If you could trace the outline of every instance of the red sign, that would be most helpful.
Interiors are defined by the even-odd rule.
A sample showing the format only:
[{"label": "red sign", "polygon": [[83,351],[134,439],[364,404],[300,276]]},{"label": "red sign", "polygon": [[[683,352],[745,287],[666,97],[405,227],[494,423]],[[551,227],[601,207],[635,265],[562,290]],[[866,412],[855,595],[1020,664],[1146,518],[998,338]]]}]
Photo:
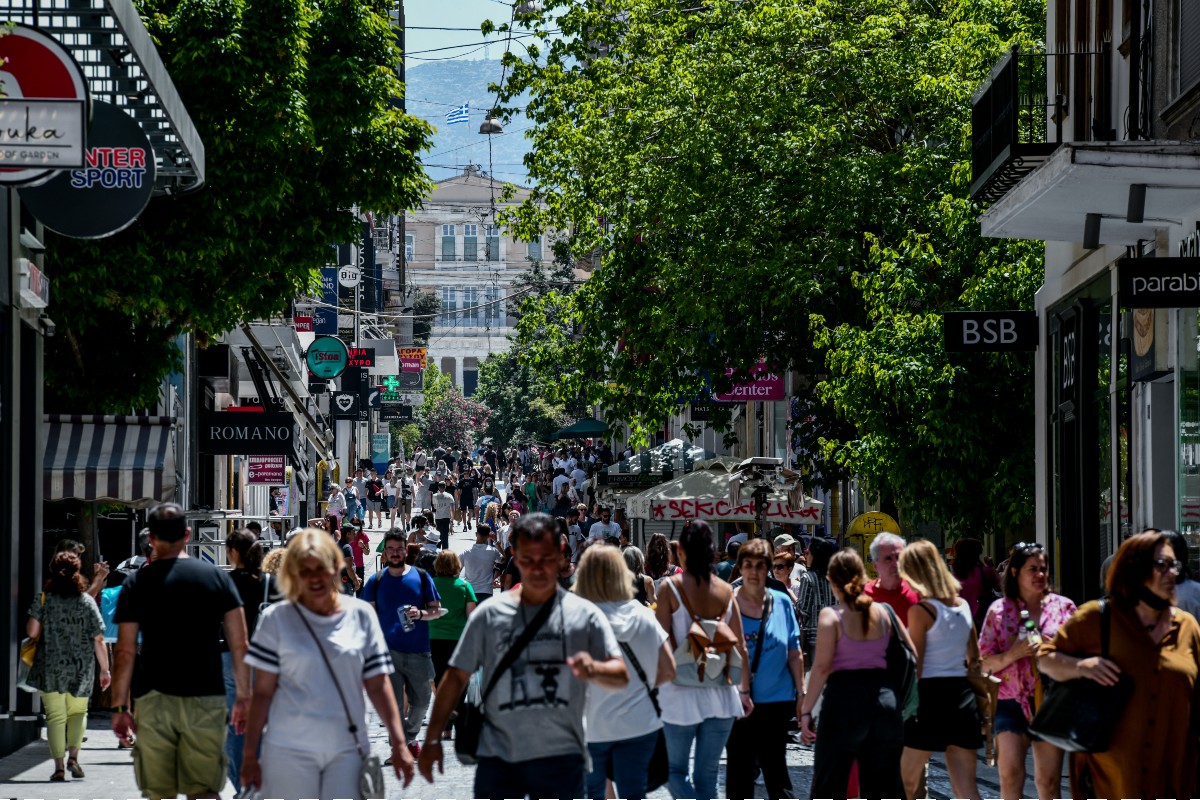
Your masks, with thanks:
[{"label": "red sign", "polygon": [[423,369],[422,364],[422,360],[418,358],[409,358],[405,357],[401,359],[401,372],[421,372]]},{"label": "red sign", "polygon": [[375,365],[375,348],[355,348],[351,347],[346,349],[348,350],[348,357],[347,368],[373,368]]},{"label": "red sign", "polygon": [[[756,519],[753,500],[735,507],[726,499],[718,500],[686,499],[652,501],[650,512],[651,519],[667,521],[698,519],[715,520],[751,521]],[[766,517],[768,521],[795,524],[814,524],[820,521],[821,510],[818,506],[808,505],[799,510],[791,509],[786,501],[768,501]]]},{"label": "red sign", "polygon": [[281,485],[286,482],[286,456],[278,455],[249,455],[247,459],[248,484],[262,484]]},{"label": "red sign", "polygon": [[[0,36],[0,64],[4,65],[0,77],[0,88],[5,98],[32,99],[65,99],[87,101],[88,91],[83,73],[68,51],[56,40],[40,30],[18,23],[12,23],[4,36]],[[46,177],[53,172],[41,168],[21,169],[0,169],[3,183],[18,183]]]},{"label": "red sign", "polygon": [[[714,394],[714,400],[721,402],[774,401],[781,401],[786,399],[784,381],[781,376],[768,372],[764,363],[760,362],[750,371],[754,379],[747,383],[735,384],[729,392]],[[726,369],[726,377],[734,375],[734,370]]]},{"label": "red sign", "polygon": [[294,322],[295,330],[298,332],[313,332],[313,316],[294,316]]}]

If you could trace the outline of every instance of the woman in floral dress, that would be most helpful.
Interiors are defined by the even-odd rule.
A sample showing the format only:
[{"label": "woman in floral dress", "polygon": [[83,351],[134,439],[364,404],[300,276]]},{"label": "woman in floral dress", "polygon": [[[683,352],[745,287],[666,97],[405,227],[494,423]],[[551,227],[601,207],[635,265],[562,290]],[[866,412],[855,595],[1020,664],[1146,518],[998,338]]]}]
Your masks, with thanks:
[{"label": "woman in floral dress", "polygon": [[[1032,721],[1039,679],[1036,660],[1037,646],[1029,641],[1020,617],[1020,611],[1027,611],[1044,640],[1049,640],[1077,609],[1074,602],[1049,590],[1046,556],[1042,544],[1020,543],[1012,548],[1002,582],[1004,596],[990,605],[980,635],[979,646],[985,672],[991,672],[1002,681],[994,726],[1001,791],[1004,800],[1021,798],[1026,778],[1025,760],[1031,743],[1027,725]],[[1051,800],[1059,796],[1064,751],[1046,742],[1032,741],[1038,800]]]}]

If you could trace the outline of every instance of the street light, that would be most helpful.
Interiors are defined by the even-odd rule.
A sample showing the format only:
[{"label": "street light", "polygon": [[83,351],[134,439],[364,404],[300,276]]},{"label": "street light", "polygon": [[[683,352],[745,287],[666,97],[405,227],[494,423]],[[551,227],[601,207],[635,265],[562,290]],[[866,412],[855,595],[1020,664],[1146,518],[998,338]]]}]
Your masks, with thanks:
[{"label": "street light", "polygon": [[497,118],[493,116],[494,112],[489,112],[479,129],[479,134],[488,136],[502,134],[503,132],[503,127]]}]

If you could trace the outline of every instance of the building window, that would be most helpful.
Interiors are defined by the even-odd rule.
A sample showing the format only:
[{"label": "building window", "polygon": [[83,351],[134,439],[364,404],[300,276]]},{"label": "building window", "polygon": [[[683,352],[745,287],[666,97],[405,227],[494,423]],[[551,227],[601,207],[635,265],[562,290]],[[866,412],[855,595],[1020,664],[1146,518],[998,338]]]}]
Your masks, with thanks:
[{"label": "building window", "polygon": [[1177,43],[1178,51],[1178,80],[1177,93],[1181,94],[1200,81],[1200,6],[1187,0],[1180,0],[1178,7]]},{"label": "building window", "polygon": [[479,320],[479,299],[478,289],[473,286],[463,287],[463,325],[473,327],[478,326]]},{"label": "building window", "polygon": [[442,246],[441,251],[443,260],[447,260],[454,261],[456,254],[455,233],[455,225],[451,224],[442,224]]},{"label": "building window", "polygon": [[463,384],[462,388],[464,397],[471,397],[476,392],[478,381],[478,358],[474,357],[465,357],[463,360]]},{"label": "building window", "polygon": [[406,262],[410,262],[413,260],[415,248],[414,234],[406,234],[404,242],[404,257]]},{"label": "building window", "polygon": [[464,260],[469,261],[474,261],[478,259],[477,232],[478,226],[474,224],[464,224]]},{"label": "building window", "polygon": [[500,233],[499,226],[493,225],[486,225],[485,228],[485,258],[488,262],[501,260],[500,238]]},{"label": "building window", "polygon": [[442,303],[441,324],[447,326],[452,326],[456,323],[457,295],[457,291],[455,287],[445,285],[442,289]]},{"label": "building window", "polygon": [[496,324],[500,318],[501,308],[502,303],[500,301],[501,296],[499,287],[493,285],[485,287],[484,303],[485,301],[484,316],[485,320],[490,324]]},{"label": "building window", "polygon": [[527,259],[531,261],[537,260],[538,261],[542,260],[542,246],[541,237],[539,236],[538,238],[527,243]]}]

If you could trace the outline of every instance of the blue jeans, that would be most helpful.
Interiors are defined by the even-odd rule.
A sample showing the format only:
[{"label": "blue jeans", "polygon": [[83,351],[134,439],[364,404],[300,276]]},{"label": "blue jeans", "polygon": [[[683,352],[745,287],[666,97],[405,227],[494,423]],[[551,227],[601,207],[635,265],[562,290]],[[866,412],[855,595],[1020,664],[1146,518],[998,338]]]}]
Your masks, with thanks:
[{"label": "blue jeans", "polygon": [[[673,797],[679,800],[686,798],[693,800],[713,800],[717,795],[717,779],[719,768],[719,760],[734,722],[734,718],[707,718],[697,725],[678,725],[663,723],[669,759],[668,787]],[[694,766],[689,777],[689,760],[694,739],[696,745]]]},{"label": "blue jeans", "polygon": [[604,742],[588,742],[592,763],[592,771],[586,777],[587,797],[593,800],[606,800],[606,777],[611,774],[616,787],[617,797],[627,800],[642,800],[646,792],[649,765],[658,739],[658,731],[629,739]]},{"label": "blue jeans", "polygon": [[[229,723],[225,743],[228,777],[235,791],[235,796],[241,792],[240,775],[245,734],[236,734],[233,725]],[[231,715],[236,697],[236,683],[233,670],[231,652],[222,652],[222,664],[227,710]]]}]

